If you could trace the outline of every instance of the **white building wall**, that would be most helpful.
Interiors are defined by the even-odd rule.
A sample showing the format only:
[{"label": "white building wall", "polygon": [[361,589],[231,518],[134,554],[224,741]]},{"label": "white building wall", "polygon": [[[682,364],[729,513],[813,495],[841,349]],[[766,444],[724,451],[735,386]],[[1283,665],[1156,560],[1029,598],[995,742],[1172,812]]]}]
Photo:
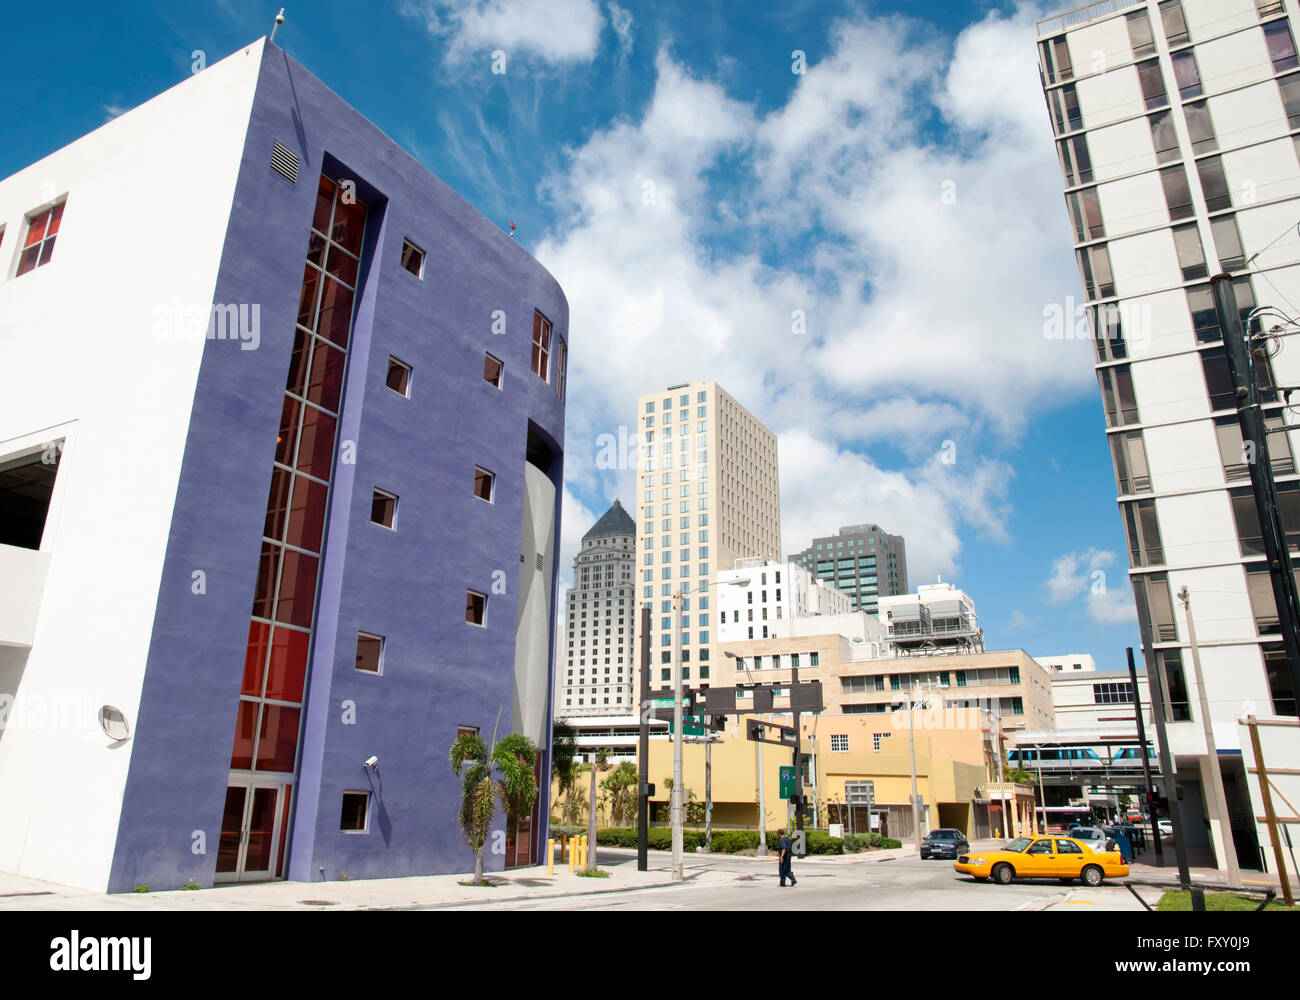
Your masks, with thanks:
[{"label": "white building wall", "polygon": [[[32,644],[0,742],[0,788],[5,796],[0,836],[0,869],[86,888],[106,888],[132,745],[113,747],[99,728],[95,710],[105,702],[120,707],[135,725],[162,566],[215,282],[261,58],[259,41],[0,183],[0,223],[7,228],[0,249],[0,459],[16,456],[53,438],[66,438],[43,544],[50,563]],[[27,214],[66,195],[66,209],[50,263],[14,278]],[[152,336],[155,307],[182,307],[171,337]],[[58,359],[76,355],[77,365],[63,366]]]}]

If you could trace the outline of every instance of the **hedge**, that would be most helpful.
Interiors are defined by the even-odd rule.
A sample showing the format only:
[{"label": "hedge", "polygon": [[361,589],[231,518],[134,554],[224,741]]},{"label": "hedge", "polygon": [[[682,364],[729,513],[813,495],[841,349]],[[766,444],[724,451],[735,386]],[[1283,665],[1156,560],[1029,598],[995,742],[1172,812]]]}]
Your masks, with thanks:
[{"label": "hedge", "polygon": [[[853,852],[876,848],[900,848],[901,842],[875,834],[856,835],[847,842],[840,838],[834,838],[819,830],[808,830],[806,834],[806,848],[809,855],[841,854],[845,851]],[[746,850],[755,850],[759,844],[757,831],[719,830],[712,834],[711,851],[717,853],[736,853]],[[637,848],[637,830],[630,828],[602,828],[597,831],[597,845],[630,848]],[[648,845],[651,850],[671,850],[671,829],[664,827],[654,827],[648,831]],[[683,834],[684,850],[693,851],[704,843],[704,832],[686,829]],[[777,849],[779,838],[776,832],[767,832],[767,848],[773,851]]]}]

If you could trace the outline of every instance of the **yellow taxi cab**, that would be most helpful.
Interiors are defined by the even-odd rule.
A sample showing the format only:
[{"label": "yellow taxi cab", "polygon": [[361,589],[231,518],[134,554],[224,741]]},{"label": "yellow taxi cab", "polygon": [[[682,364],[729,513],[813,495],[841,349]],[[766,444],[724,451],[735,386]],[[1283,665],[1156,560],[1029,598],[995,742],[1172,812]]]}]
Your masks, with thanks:
[{"label": "yellow taxi cab", "polygon": [[1075,839],[1061,836],[1017,837],[998,850],[960,855],[954,863],[954,870],[982,881],[990,879],[999,884],[1008,885],[1018,878],[1052,878],[1068,882],[1077,878],[1089,886],[1099,886],[1105,878],[1123,877],[1130,873],[1118,852],[1095,852],[1087,845]]}]

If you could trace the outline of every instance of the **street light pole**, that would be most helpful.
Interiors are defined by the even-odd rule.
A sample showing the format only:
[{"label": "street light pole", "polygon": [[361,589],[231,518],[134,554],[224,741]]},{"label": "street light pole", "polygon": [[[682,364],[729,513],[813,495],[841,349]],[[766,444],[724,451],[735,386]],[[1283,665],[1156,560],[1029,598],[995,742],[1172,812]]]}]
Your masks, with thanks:
[{"label": "street light pole", "polygon": [[921,850],[920,815],[918,794],[914,731],[914,693],[916,689],[915,685],[906,695],[908,715],[908,724],[912,812],[914,827],[914,841],[919,857]]},{"label": "street light pole", "polygon": [[683,880],[683,821],[681,800],[683,777],[683,672],[680,657],[681,611],[682,594],[679,586],[672,598],[673,656],[675,676],[674,693],[674,734],[673,781],[671,811],[672,841],[672,880]]}]

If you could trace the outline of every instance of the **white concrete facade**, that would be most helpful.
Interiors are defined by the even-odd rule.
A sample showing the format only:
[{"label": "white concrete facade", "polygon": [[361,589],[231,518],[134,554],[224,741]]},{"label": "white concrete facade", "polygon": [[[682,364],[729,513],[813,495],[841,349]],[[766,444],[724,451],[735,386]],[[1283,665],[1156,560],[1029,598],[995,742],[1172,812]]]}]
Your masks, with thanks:
[{"label": "white concrete facade", "polygon": [[[1300,166],[1294,129],[1300,126],[1300,67],[1293,53],[1300,10],[1295,1],[1189,0],[1162,5],[1152,2],[1095,6],[1039,24],[1039,52],[1076,248],[1088,302],[1119,307],[1121,337],[1107,338],[1105,314],[1092,315],[1098,371],[1144,639],[1165,676],[1174,710],[1168,741],[1194,793],[1205,745],[1185,611],[1176,594],[1189,590],[1215,742],[1238,775],[1232,813],[1244,816],[1258,790],[1240,769],[1238,717],[1250,711],[1265,717],[1294,712],[1294,694],[1281,649],[1231,391],[1223,392],[1226,369],[1208,278],[1225,270],[1233,275],[1239,307],[1274,306],[1295,317],[1300,296]],[[1296,432],[1279,430],[1267,441],[1287,521],[1294,511]],[[1268,368],[1276,385],[1295,385],[1300,377],[1300,343],[1294,326],[1279,332]],[[1266,405],[1266,416],[1281,424],[1286,413],[1280,401]],[[1068,51],[1070,69],[1057,57]]]},{"label": "white concrete facade", "polygon": [[[17,567],[14,589],[39,596],[17,624],[13,608],[5,611],[0,659],[0,699],[13,699],[0,719],[0,787],[5,790],[4,820],[0,825],[0,869],[102,891],[108,880],[132,744],[115,744],[99,730],[98,706],[114,704],[135,724],[163,562],[213,294],[261,58],[259,41],[0,183],[0,343],[7,361],[0,373],[0,463],[53,446],[63,449],[39,553],[0,552],[0,579]],[[29,217],[58,201],[66,203],[50,262],[15,277]],[[167,335],[155,335],[156,318],[142,304],[167,310],[173,321]],[[64,367],[58,359],[75,353],[79,363]],[[64,790],[58,797],[44,793],[47,782]]]},{"label": "white concrete facade", "polygon": [[1034,656],[1037,662],[1050,672],[1097,671],[1095,660],[1090,654],[1081,654],[1077,653],[1051,656]]},{"label": "white concrete facade", "polygon": [[719,610],[718,638],[724,643],[790,633],[781,631],[791,622],[811,617],[847,615],[852,611],[850,596],[816,579],[804,568],[792,562],[753,561],[753,565],[743,560],[738,568],[718,572],[716,603]]}]

